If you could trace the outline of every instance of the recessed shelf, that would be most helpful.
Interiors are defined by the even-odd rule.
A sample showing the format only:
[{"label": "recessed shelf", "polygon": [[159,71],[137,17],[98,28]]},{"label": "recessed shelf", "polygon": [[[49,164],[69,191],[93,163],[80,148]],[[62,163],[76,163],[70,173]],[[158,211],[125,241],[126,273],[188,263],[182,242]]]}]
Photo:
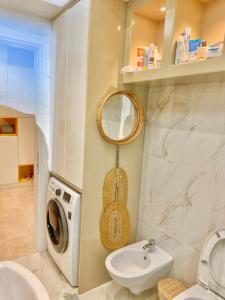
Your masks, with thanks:
[{"label": "recessed shelf", "polygon": [[160,9],[165,8],[166,4],[166,0],[154,0],[150,1],[146,1],[142,4],[135,7],[132,13],[131,28],[130,52],[129,59],[129,65],[134,67],[138,67],[137,60],[137,48],[143,48],[147,49],[152,44],[156,45],[158,49],[159,54],[162,58],[163,50],[163,43],[165,20],[165,11]]},{"label": "recessed shelf", "polygon": [[[165,23],[163,39],[161,43],[162,55],[162,64],[161,68],[151,70],[137,71],[123,74],[123,84],[133,84],[144,83],[152,85],[164,85],[180,83],[191,83],[217,81],[225,79],[225,51],[218,57],[202,60],[195,60],[190,63],[175,65],[175,48],[177,40],[186,27],[191,27],[192,30],[191,39],[196,39],[200,38],[207,41],[208,45],[222,42],[224,47],[225,23],[225,0],[169,0],[165,1],[166,10]],[[145,7],[155,7],[155,0],[133,0],[128,5],[128,9],[126,35],[125,60],[125,65],[130,65],[135,52],[135,45],[132,40],[132,35],[138,35],[138,30],[142,33],[140,27],[135,33],[133,30],[132,21],[135,14]]]},{"label": "recessed shelf", "polygon": [[191,28],[191,39],[193,40],[200,39],[206,42],[207,47],[217,44],[224,44],[225,26],[225,1],[217,0],[176,0],[175,24],[173,34],[173,50],[172,63],[175,63],[175,58],[176,42],[187,27]]},{"label": "recessed shelf", "polygon": [[144,83],[152,85],[163,85],[188,83],[192,83],[213,82],[218,81],[225,80],[225,61],[224,57],[218,57],[210,60],[197,62],[188,64],[174,65],[169,65],[163,69],[157,70],[152,70],[139,72],[127,73],[123,75],[123,84],[133,84]]},{"label": "recessed shelf", "polygon": [[17,136],[18,134],[18,119],[13,117],[0,117],[0,136]]},{"label": "recessed shelf", "polygon": [[18,175],[19,173],[19,177],[18,181],[21,183],[30,182],[33,180],[34,170],[34,165],[30,164],[32,165],[19,165],[19,170]]}]

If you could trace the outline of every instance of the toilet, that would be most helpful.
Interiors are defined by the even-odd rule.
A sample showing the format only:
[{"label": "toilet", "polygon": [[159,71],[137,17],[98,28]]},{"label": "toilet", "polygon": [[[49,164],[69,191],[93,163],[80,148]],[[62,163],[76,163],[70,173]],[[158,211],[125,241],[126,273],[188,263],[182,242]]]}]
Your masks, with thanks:
[{"label": "toilet", "polygon": [[225,228],[222,228],[215,231],[209,236],[204,245],[202,251],[199,263],[198,274],[198,284],[189,289],[188,289],[173,299],[176,300],[223,300],[225,297]]}]

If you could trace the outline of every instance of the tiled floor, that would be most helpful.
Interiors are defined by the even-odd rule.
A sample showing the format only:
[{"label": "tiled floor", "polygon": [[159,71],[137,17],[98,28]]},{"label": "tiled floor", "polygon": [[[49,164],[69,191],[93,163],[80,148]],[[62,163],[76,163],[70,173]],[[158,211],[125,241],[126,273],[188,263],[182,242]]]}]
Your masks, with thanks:
[{"label": "tiled floor", "polygon": [[29,256],[26,256],[21,258],[15,259],[15,263],[16,262],[22,265],[28,269],[37,276],[42,283],[45,287],[49,295],[51,300],[77,300],[79,299],[77,295],[77,289],[70,286],[52,260],[47,251],[42,253],[35,253]]},{"label": "tiled floor", "polygon": [[118,284],[113,281],[109,282],[79,296],[79,300],[157,300],[159,299],[157,293],[158,292],[154,289],[144,292],[140,295],[135,295],[131,293],[128,289],[120,287]]},{"label": "tiled floor", "polygon": [[34,233],[33,234],[34,210],[34,186],[22,186],[20,187],[4,188],[0,188],[0,255],[0,260],[10,260],[19,257],[32,254],[35,250],[33,239]]},{"label": "tiled floor", "polygon": [[14,261],[21,264],[27,268],[35,274],[40,280],[45,287],[49,295],[51,300],[158,300],[157,292],[153,290],[145,292],[139,296],[136,296],[130,293],[128,289],[123,288],[118,285],[113,281],[109,282],[81,295],[78,295],[77,289],[70,286],[56,266],[47,252],[37,253],[26,257],[19,258]]}]

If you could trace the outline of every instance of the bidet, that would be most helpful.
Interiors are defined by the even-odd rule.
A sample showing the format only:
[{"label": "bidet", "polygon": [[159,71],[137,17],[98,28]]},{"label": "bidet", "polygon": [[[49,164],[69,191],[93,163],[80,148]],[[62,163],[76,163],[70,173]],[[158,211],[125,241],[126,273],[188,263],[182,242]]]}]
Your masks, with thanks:
[{"label": "bidet", "polygon": [[[154,287],[158,283],[159,279],[167,275],[171,267],[173,262],[173,258],[158,246],[155,246],[155,252],[150,252],[148,247],[145,246],[149,244],[149,241],[142,241],[137,243],[124,247],[110,254],[106,259],[105,265],[111,277],[120,285],[124,287],[129,288],[131,292],[135,294],[139,294],[148,289]],[[143,247],[147,249],[145,251]]]}]

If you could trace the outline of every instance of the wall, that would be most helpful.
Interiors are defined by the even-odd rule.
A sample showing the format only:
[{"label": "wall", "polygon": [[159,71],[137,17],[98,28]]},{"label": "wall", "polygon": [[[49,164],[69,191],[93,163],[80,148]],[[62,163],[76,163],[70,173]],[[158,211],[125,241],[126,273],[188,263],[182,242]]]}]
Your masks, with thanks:
[{"label": "wall", "polygon": [[138,226],[138,240],[156,238],[158,244],[172,255],[175,260],[171,274],[189,284],[195,283],[199,257],[203,243],[210,231],[216,228],[225,226],[225,136],[224,116],[225,106],[225,81],[216,83],[197,84],[182,86],[158,88],[149,88],[144,150],[141,186],[139,219]]},{"label": "wall", "polygon": [[202,33],[202,28],[203,8],[203,4],[198,0],[177,0],[177,4],[176,17],[174,28],[174,41],[178,39],[181,33],[183,33],[185,28],[190,26],[192,30],[191,37],[193,39],[201,37]]},{"label": "wall", "polygon": [[[91,9],[90,28],[89,56],[87,100],[85,147],[84,173],[82,202],[81,223],[80,260],[79,293],[82,293],[110,280],[104,265],[105,259],[109,252],[102,246],[100,238],[100,222],[103,210],[102,190],[105,177],[110,169],[115,168],[116,147],[103,140],[98,131],[96,123],[96,114],[99,103],[109,92],[121,85],[121,76],[118,72],[123,65],[123,60],[126,7],[124,2],[119,0],[93,0]],[[128,198],[128,209],[130,213],[132,229],[131,241],[135,240],[136,233],[140,172],[141,168],[142,146],[143,136],[141,136],[131,144],[121,147],[121,156],[120,165],[127,171],[129,183]],[[135,91],[143,99],[144,88]],[[104,18],[99,18],[99,16],[104,16]]]},{"label": "wall", "polygon": [[155,42],[155,43],[158,47],[158,50],[161,55],[162,55],[163,49],[164,36],[165,20],[159,22],[157,23],[158,28],[156,37]]},{"label": "wall", "polygon": [[222,0],[214,0],[209,2],[204,5],[203,20],[203,25],[202,23],[203,29],[203,35],[202,37],[207,40],[209,44],[217,43],[223,41],[224,39],[225,29],[225,21],[224,17],[225,11],[225,2]]}]

